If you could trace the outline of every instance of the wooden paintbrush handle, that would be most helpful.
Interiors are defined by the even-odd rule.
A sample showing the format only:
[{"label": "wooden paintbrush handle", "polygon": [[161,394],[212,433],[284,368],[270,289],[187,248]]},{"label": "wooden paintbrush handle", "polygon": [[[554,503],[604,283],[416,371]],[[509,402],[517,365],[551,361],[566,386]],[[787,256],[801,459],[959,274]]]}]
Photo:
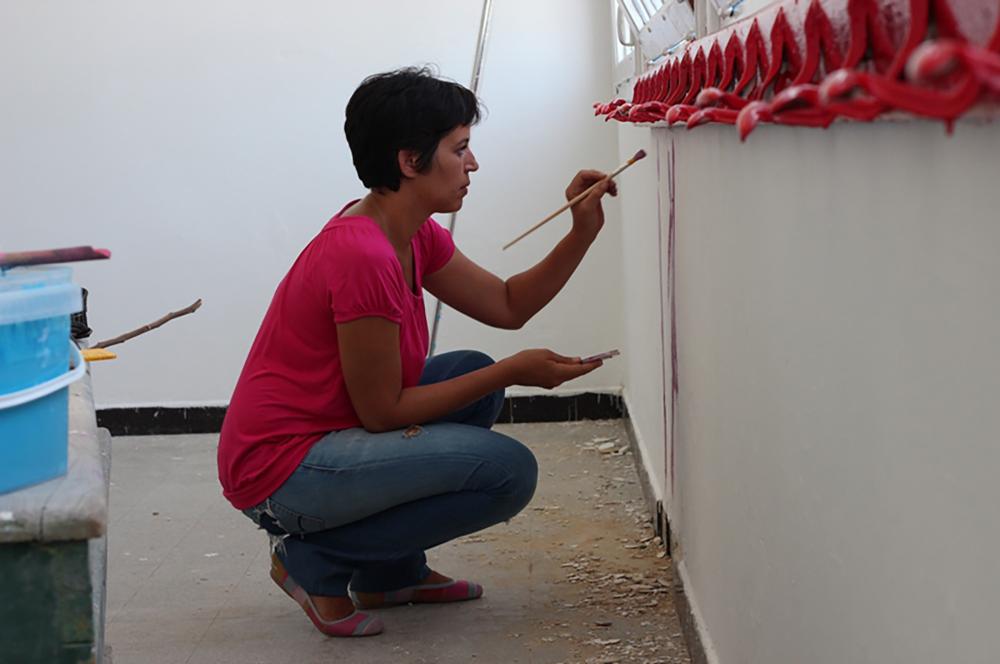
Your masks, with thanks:
[{"label": "wooden paintbrush handle", "polygon": [[631,158],[605,177],[595,182],[585,190],[565,203],[559,208],[514,239],[501,248],[505,250],[553,219],[560,214],[578,203],[591,193],[594,189],[606,181],[612,179],[628,167],[637,161],[643,158],[646,154],[644,150],[640,150]]}]

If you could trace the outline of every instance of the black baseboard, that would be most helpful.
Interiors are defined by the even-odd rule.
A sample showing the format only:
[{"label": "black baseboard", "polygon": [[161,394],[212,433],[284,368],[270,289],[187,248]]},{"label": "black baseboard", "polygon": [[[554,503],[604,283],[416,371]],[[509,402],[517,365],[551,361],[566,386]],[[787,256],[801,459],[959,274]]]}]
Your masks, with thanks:
[{"label": "black baseboard", "polygon": [[518,423],[561,422],[585,420],[620,419],[623,414],[623,403],[620,395],[596,393],[584,393],[571,396],[554,396],[548,395],[507,397],[498,419],[498,423]]},{"label": "black baseboard", "polygon": [[[97,411],[98,426],[108,429],[113,436],[215,433],[220,431],[226,408],[222,406],[209,407],[145,407],[101,409]],[[571,421],[621,418],[623,414],[622,400],[618,395],[597,393],[585,393],[571,396],[523,396],[507,397],[498,419],[502,423],[560,422]]]},{"label": "black baseboard", "polygon": [[219,433],[227,408],[223,406],[209,406],[207,407],[138,407],[98,409],[96,413],[98,426],[108,429],[113,436],[186,434]]},{"label": "black baseboard", "polygon": [[671,593],[679,620],[684,641],[692,664],[710,664],[694,613],[686,593],[678,565],[679,561],[676,555],[671,556],[672,578]]},{"label": "black baseboard", "polygon": [[692,664],[708,664],[707,653],[701,638],[696,619],[686,593],[679,567],[682,551],[678,540],[674,533],[662,501],[656,498],[643,458],[643,454],[633,422],[623,398],[622,407],[624,424],[644,497],[655,534],[661,537],[662,545],[671,563],[672,571],[671,593],[678,616],[686,648]]}]

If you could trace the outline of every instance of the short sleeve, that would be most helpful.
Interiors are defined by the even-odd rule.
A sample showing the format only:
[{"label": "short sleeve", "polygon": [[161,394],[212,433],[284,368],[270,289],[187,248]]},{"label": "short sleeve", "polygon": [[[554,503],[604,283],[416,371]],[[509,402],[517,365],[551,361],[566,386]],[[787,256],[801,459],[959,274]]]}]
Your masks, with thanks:
[{"label": "short sleeve", "polygon": [[428,275],[444,267],[453,256],[455,249],[455,245],[451,234],[432,219],[428,218],[418,231],[423,257],[423,275]]},{"label": "short sleeve", "polygon": [[341,324],[365,317],[382,317],[398,324],[402,322],[404,295],[400,283],[396,259],[389,247],[383,246],[363,233],[356,233],[346,229],[338,229],[328,234],[323,263],[324,280],[335,322]]}]

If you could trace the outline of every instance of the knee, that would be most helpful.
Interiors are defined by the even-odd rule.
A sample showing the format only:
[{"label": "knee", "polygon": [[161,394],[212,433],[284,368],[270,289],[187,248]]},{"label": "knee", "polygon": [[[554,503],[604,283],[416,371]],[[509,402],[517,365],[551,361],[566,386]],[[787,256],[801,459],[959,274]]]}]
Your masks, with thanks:
[{"label": "knee", "polygon": [[538,476],[538,465],[535,456],[525,445],[513,439],[504,437],[506,442],[504,446],[501,463],[506,467],[508,474],[504,494],[507,504],[508,518],[521,511],[531,500],[536,489]]},{"label": "knee", "polygon": [[[503,407],[505,396],[505,389],[499,389],[484,396],[476,405],[476,413],[470,422],[489,429],[496,422]],[[487,367],[495,363],[491,357],[483,352],[472,350],[456,351],[459,356],[456,362],[456,369],[453,375],[461,375]]]},{"label": "knee", "polygon": [[455,351],[459,355],[455,374],[460,375],[484,368],[495,363],[492,357],[480,351],[474,350]]},{"label": "knee", "polygon": [[500,389],[488,394],[483,400],[484,406],[490,427],[495,423],[499,417],[503,407],[505,398],[505,389]]},{"label": "knee", "polygon": [[[466,351],[468,354],[466,361],[468,367],[465,372],[473,371],[493,365],[495,362],[493,358],[483,352],[477,351]],[[494,415],[494,420],[499,414],[504,402],[505,396],[505,390],[502,388],[488,394],[485,399],[489,404]]]}]

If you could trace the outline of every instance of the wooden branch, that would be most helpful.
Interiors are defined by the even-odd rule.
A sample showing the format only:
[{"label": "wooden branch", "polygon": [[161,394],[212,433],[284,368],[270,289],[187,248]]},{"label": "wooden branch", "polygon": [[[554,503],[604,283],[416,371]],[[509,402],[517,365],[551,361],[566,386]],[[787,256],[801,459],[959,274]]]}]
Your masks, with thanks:
[{"label": "wooden branch", "polygon": [[202,304],[202,300],[198,299],[196,302],[180,310],[172,312],[153,322],[131,331],[110,339],[95,344],[90,348],[106,348],[110,346],[118,344],[155,329],[176,318],[195,312]]}]

